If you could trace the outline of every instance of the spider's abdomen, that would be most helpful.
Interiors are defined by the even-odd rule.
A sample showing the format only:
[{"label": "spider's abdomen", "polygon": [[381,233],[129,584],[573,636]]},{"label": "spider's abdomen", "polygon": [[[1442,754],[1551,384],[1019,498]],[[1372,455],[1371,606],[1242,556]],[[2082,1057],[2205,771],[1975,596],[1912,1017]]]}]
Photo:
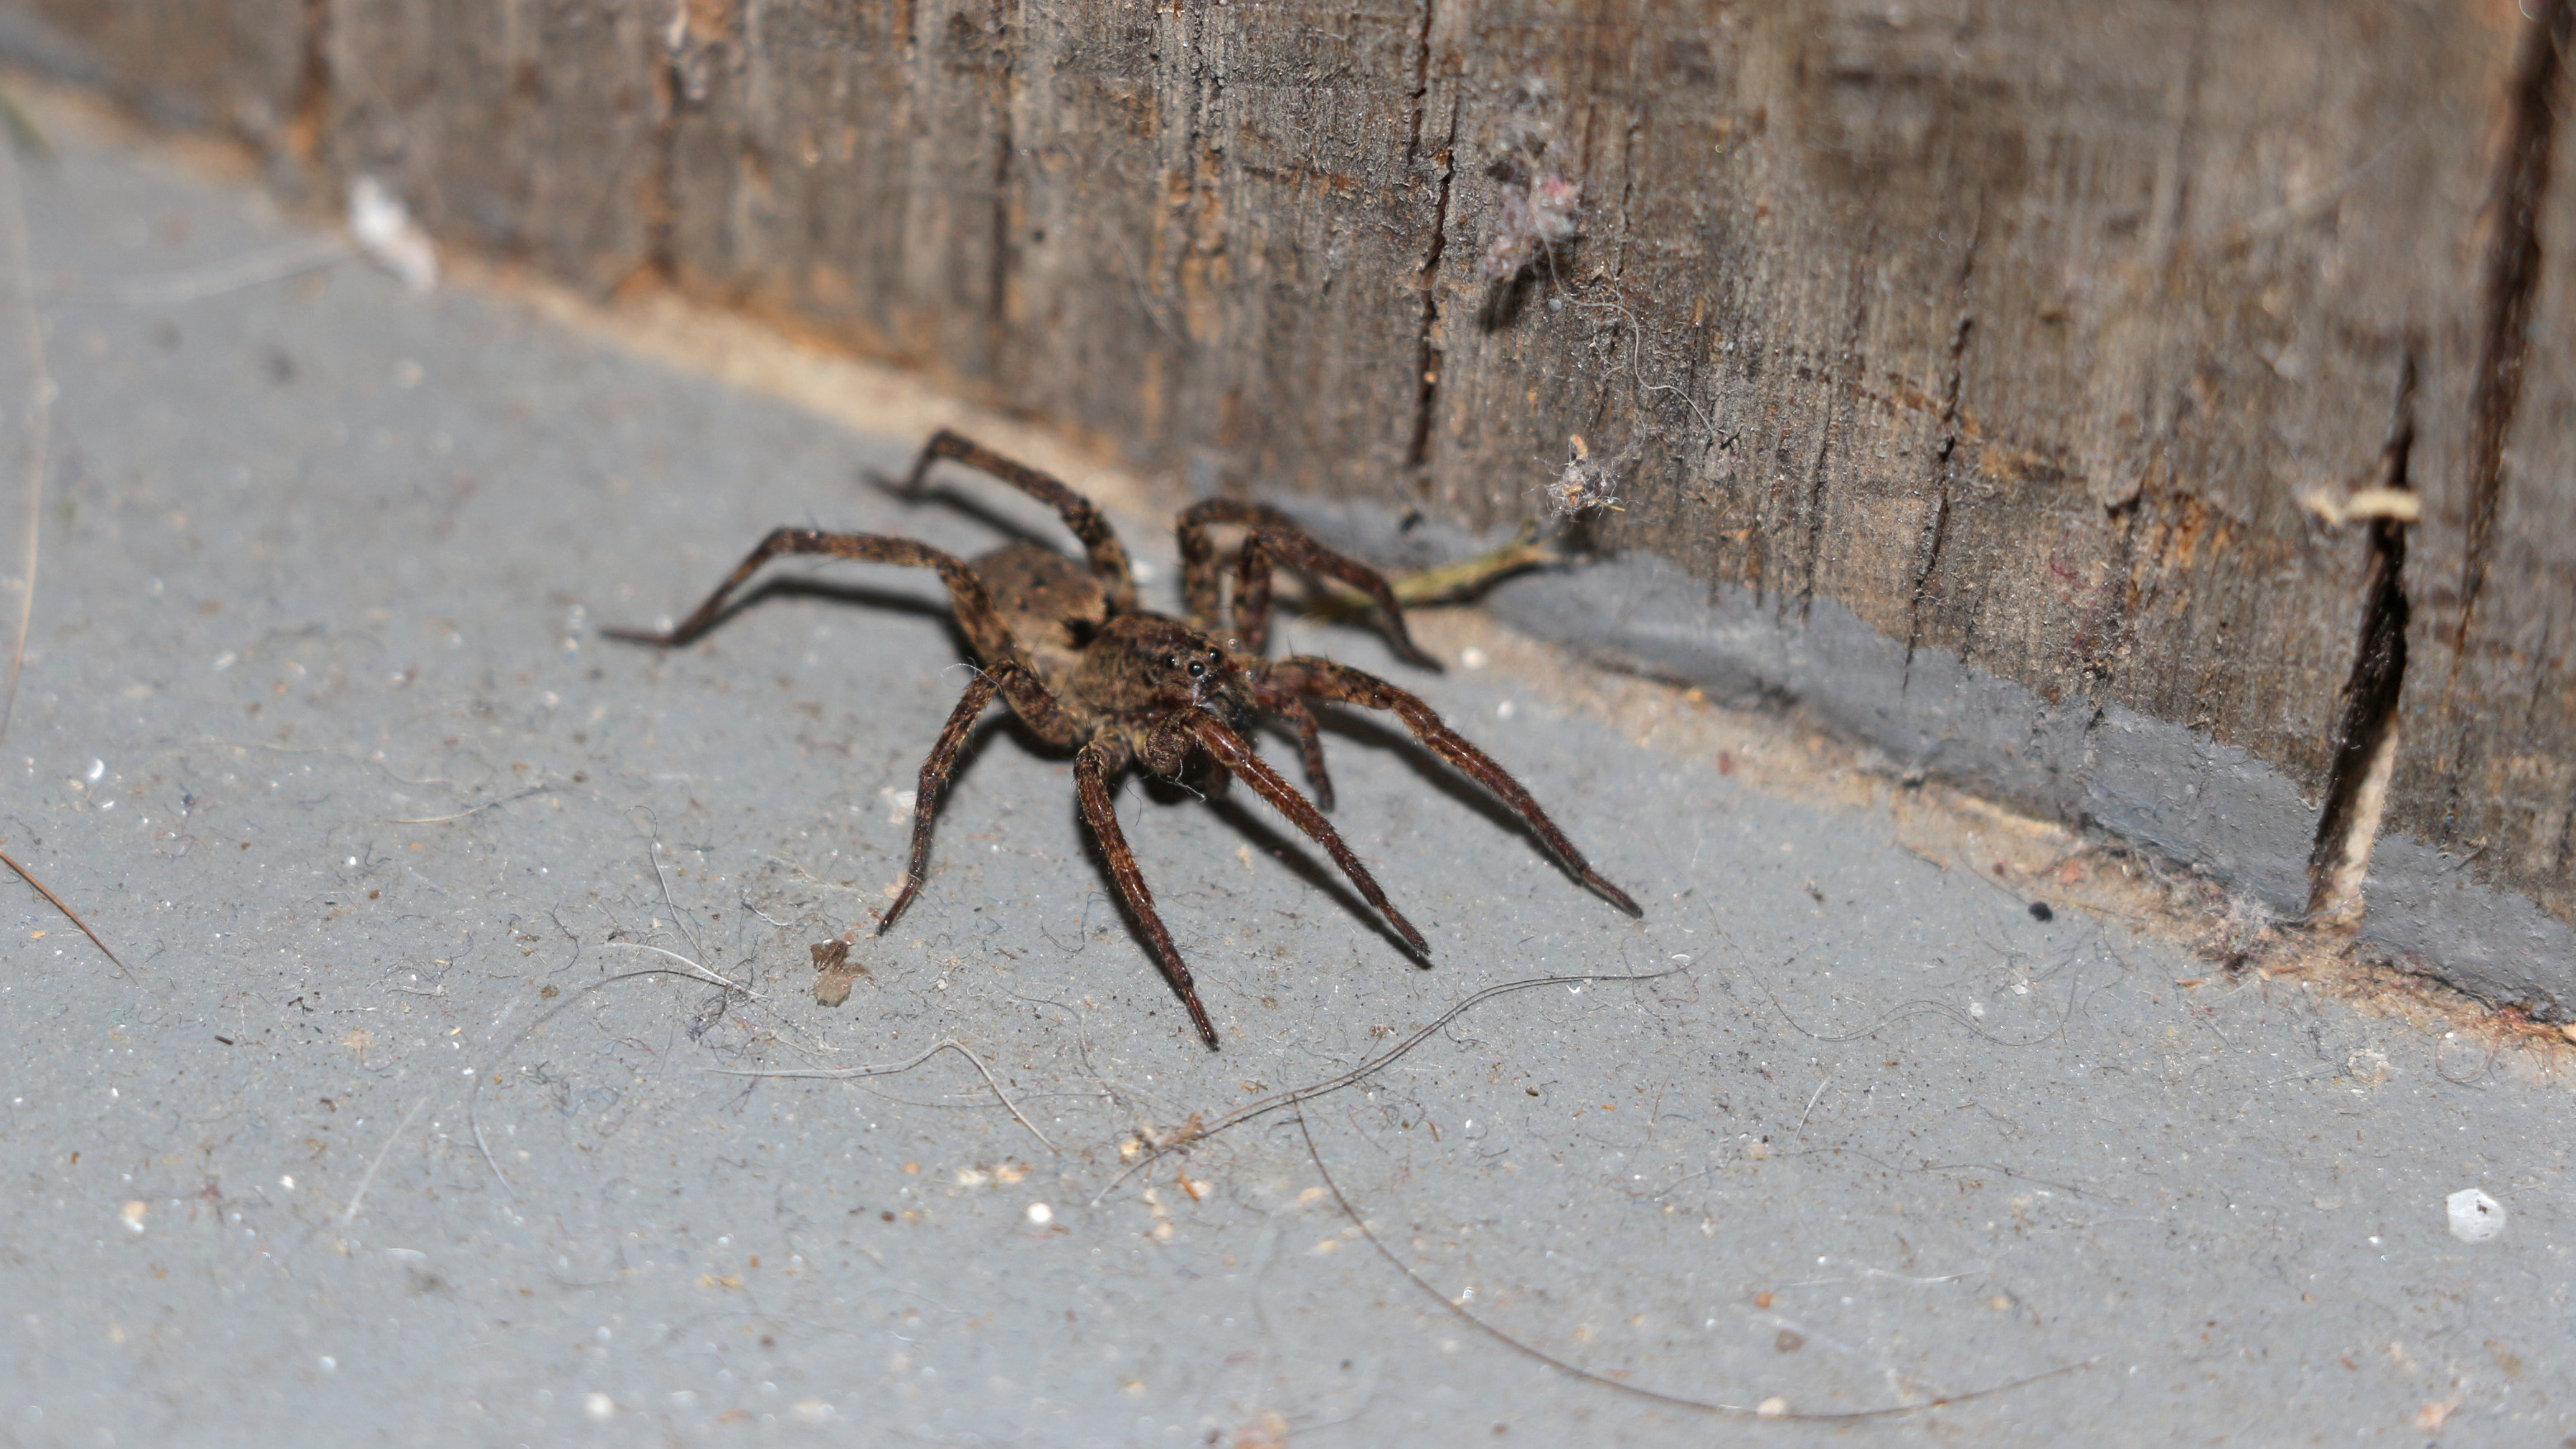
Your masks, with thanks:
[{"label": "spider's abdomen", "polygon": [[1002,623],[1052,690],[1069,677],[1086,648],[1112,614],[1104,586],[1082,563],[1035,543],[1011,544],[974,559],[970,565],[992,597]]}]

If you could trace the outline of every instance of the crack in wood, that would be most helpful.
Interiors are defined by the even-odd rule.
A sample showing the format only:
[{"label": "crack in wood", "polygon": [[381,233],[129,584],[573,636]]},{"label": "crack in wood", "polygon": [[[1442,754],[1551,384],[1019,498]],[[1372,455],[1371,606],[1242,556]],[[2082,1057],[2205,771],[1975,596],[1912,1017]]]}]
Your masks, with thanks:
[{"label": "crack in wood", "polygon": [[[1453,97],[1446,140],[1437,158],[1439,183],[1432,228],[1421,272],[1422,307],[1417,354],[1418,395],[1405,464],[1417,473],[1416,489],[1426,497],[1432,487],[1428,469],[1433,441],[1438,392],[1444,354],[1438,343],[1440,324],[1440,268],[1444,251],[1455,171],[1454,151],[1459,105]],[[1426,4],[1424,42],[1428,44],[1428,8]]]},{"label": "crack in wood", "polygon": [[299,66],[291,107],[288,133],[290,151],[308,165],[319,162],[332,99],[332,77],[328,49],[330,37],[330,0],[305,0]]},{"label": "crack in wood", "polygon": [[993,166],[987,287],[988,378],[999,371],[1001,360],[1009,354],[1007,300],[1011,262],[1013,255],[1010,192],[1016,138],[1014,111],[1019,78],[1018,58],[1012,47],[1016,38],[1010,24],[1010,0],[993,0],[991,25],[993,52],[999,72],[996,81],[997,142]]},{"label": "crack in wood", "polygon": [[678,177],[681,112],[691,99],[686,67],[688,12],[683,8],[667,41],[663,63],[654,73],[660,107],[651,138],[655,153],[643,200],[645,251],[641,272],[668,285],[678,281]]},{"label": "crack in wood", "polygon": [[1429,57],[1434,16],[1433,0],[1422,0],[1419,10],[1409,93],[1411,109],[1406,159],[1408,173],[1418,163],[1428,88]]},{"label": "crack in wood", "polygon": [[1869,316],[1869,278],[1878,236],[1875,218],[1865,228],[1851,267],[1848,321],[1830,396],[1820,423],[1816,451],[1810,466],[1805,512],[1804,577],[1796,599],[1796,613],[1802,621],[1810,615],[1817,590],[1824,548],[1826,498],[1831,488],[1830,465],[1833,439],[1837,426],[1850,427],[1865,369],[1861,354],[1861,341]]},{"label": "crack in wood", "polygon": [[1909,602],[1908,629],[1900,682],[1900,695],[1910,687],[1910,669],[1923,637],[1923,608],[1948,535],[1955,455],[1961,440],[1960,419],[1963,378],[1962,361],[1975,320],[1973,314],[1961,314],[1954,331],[1943,413],[1943,435],[1932,462],[1934,501],[1931,518],[1925,526]]},{"label": "crack in wood", "polygon": [[[1936,499],[1918,551],[1918,562],[1908,603],[1908,627],[1899,694],[1910,688],[1910,669],[1923,637],[1923,607],[1947,539],[1955,456],[1962,440],[1962,400],[1965,356],[1975,323],[1975,313],[1963,308],[1954,327],[1948,354],[1948,369],[1941,415],[1942,436],[1930,469]],[[1984,228],[1983,195],[1963,253],[1956,286],[1963,302],[1968,298]]]},{"label": "crack in wood", "polygon": [[[2311,919],[2347,927],[2358,926],[2364,907],[2363,887],[2372,850],[2380,829],[2397,751],[2400,701],[2407,664],[2406,631],[2411,609],[2402,584],[2408,527],[2400,517],[2378,516],[2370,520],[2358,642],[2350,675],[2344,687],[2333,757],[2309,863]],[[2411,341],[2402,356],[2389,437],[2382,451],[2379,485],[2390,490],[2411,491],[2410,464],[2417,433],[2418,347]]]}]

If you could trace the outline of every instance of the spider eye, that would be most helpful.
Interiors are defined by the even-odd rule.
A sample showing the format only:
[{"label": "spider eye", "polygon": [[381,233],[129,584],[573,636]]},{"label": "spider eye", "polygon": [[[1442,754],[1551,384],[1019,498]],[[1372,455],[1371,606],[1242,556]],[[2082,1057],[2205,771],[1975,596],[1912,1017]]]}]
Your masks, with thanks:
[{"label": "spider eye", "polygon": [[1179,665],[1179,658],[1175,655],[1167,655],[1165,662],[1167,668],[1177,668]]},{"label": "spider eye", "polygon": [[1195,679],[1204,677],[1207,672],[1207,667],[1204,663],[1193,661],[1188,667],[1189,674]]}]

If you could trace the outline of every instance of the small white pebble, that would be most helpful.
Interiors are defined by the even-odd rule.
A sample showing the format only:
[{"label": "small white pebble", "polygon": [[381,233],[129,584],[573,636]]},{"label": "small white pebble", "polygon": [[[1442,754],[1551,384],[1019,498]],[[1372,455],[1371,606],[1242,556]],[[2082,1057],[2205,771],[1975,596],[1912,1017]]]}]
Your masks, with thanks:
[{"label": "small white pebble", "polygon": [[1503,720],[1510,720],[1516,712],[1516,702],[1508,700],[1499,703],[1496,707],[1496,718]]},{"label": "small white pebble", "polygon": [[130,1231],[139,1234],[144,1231],[149,1210],[148,1204],[140,1199],[126,1202],[121,1211],[121,1218]]},{"label": "small white pebble", "polygon": [[1459,656],[1461,665],[1466,669],[1475,670],[1485,667],[1488,662],[1488,656],[1481,648],[1469,647],[1462,650]]},{"label": "small white pebble", "polygon": [[2450,1194],[2446,1201],[2450,1230],[2453,1236],[2466,1243],[2486,1242],[2501,1234],[2505,1226],[2507,1215],[2503,1205],[2480,1189],[2470,1188]]},{"label": "small white pebble", "polygon": [[610,1395],[592,1391],[584,1396],[584,1414],[593,1421],[606,1421],[612,1417],[616,1407]]},{"label": "small white pebble", "polygon": [[279,1186],[285,1190],[293,1190],[295,1186],[294,1178],[290,1175],[282,1175],[279,1180]]},{"label": "small white pebble", "polygon": [[1768,1417],[1777,1417],[1785,1415],[1788,1411],[1789,1406],[1785,1397],[1773,1396],[1761,1401],[1757,1407],[1756,1413]]},{"label": "small white pebble", "polygon": [[1043,1202],[1035,1202],[1028,1205],[1026,1212],[1027,1221],[1033,1226],[1044,1227],[1052,1223],[1053,1215],[1051,1207]]}]

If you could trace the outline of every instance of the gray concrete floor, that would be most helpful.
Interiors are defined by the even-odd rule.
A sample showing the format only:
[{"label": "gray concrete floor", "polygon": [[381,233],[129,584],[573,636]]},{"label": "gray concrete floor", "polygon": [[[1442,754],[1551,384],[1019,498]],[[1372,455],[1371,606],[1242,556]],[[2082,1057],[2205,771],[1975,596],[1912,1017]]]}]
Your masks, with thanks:
[{"label": "gray concrete floor", "polygon": [[[132,963],[123,975],[15,884],[0,1001],[0,1440],[15,1443],[744,1441],[996,1444],[2336,1443],[2555,1444],[2576,1431],[2569,1097],[2446,1037],[2273,981],[2177,988],[2210,965],[2116,918],[2029,903],[1902,847],[1889,808],[1763,792],[1707,759],[1655,749],[1504,670],[1409,671],[1365,635],[1297,625],[1294,639],[1415,686],[1516,770],[1647,916],[1614,913],[1398,737],[1363,719],[1333,732],[1342,829],[1436,946],[1415,970],[1247,791],[1206,802],[1129,787],[1121,811],[1227,1041],[1202,1049],[1118,912],[1076,820],[1067,763],[989,728],[945,805],[934,876],[843,1007],[816,1005],[807,949],[883,898],[906,833],[898,802],[965,677],[924,579],[856,568],[761,601],[702,646],[661,657],[594,632],[683,610],[769,525],[806,520],[975,548],[996,534],[968,509],[900,503],[860,480],[914,447],[660,365],[471,288],[418,299],[358,262],[246,287],[204,270],[309,236],[254,189],[53,106],[60,166],[25,183],[57,419],[38,607],[6,764],[5,839]],[[1679,969],[1648,982],[1562,983],[1485,1000],[1374,1077],[1126,1173],[1122,1144],[1344,1072],[1497,982]],[[1952,1406],[1868,1422],[1734,1422],[1557,1373],[1484,1336],[1400,1277],[1325,1192],[1325,1168],[1402,1265],[1503,1333],[1637,1390],[1811,1415],[1894,1408],[2071,1371]],[[901,1063],[946,1040],[972,1051],[1029,1121],[1015,1121],[960,1051],[862,1082],[735,1075]],[[2509,1214],[2493,1241],[2455,1238],[2444,1200],[2475,1186]],[[1124,518],[1130,540],[1172,582],[1163,530]],[[693,977],[678,956],[753,988],[749,998]]]}]

